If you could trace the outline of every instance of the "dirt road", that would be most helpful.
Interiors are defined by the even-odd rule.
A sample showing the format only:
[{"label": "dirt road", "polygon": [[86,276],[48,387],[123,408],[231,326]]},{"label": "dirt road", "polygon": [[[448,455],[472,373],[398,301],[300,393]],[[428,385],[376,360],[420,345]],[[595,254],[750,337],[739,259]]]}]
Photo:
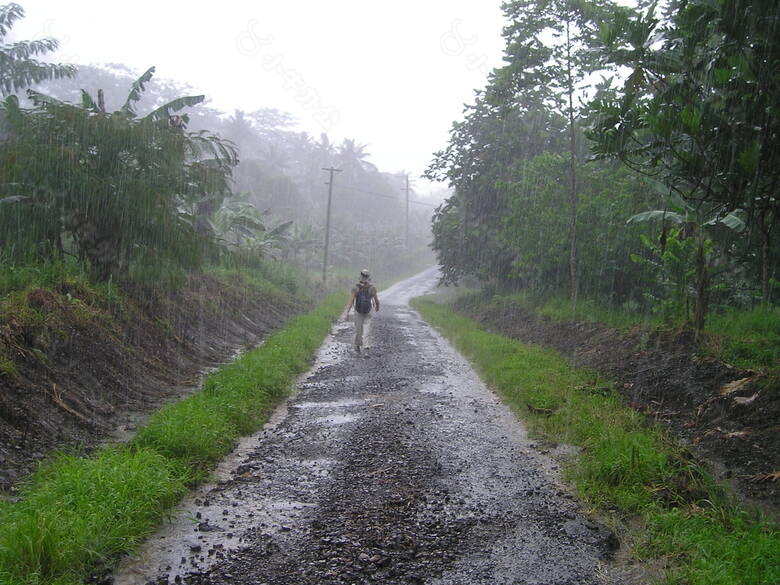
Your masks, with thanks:
[{"label": "dirt road", "polygon": [[380,293],[382,309],[372,320],[368,356],[356,356],[351,348],[352,323],[338,323],[320,352],[312,370],[300,381],[299,390],[273,417],[263,431],[244,441],[234,455],[219,467],[219,482],[204,487],[183,505],[181,512],[114,576],[117,585],[152,583],[287,585],[380,583],[391,584],[469,585],[488,584],[588,585],[620,582],[605,561],[613,538],[607,530],[587,520],[562,486],[556,462],[539,451],[507,408],[483,385],[468,364],[407,305],[408,299],[433,287],[437,274],[429,271]]}]

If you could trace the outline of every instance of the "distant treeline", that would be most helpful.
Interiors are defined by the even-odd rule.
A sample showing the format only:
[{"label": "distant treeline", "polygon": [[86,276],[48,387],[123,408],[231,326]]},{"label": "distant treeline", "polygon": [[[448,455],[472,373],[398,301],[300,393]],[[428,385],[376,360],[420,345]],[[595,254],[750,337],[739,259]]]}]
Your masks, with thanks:
[{"label": "distant treeline", "polygon": [[7,44],[4,38],[24,12],[17,4],[0,6],[0,55],[4,59],[0,90],[5,97],[0,104],[0,257],[6,265],[72,258],[100,279],[133,277],[134,272],[192,270],[210,262],[251,263],[252,258],[274,258],[312,269],[322,269],[327,194],[325,166],[339,168],[334,185],[328,271],[369,266],[377,273],[400,273],[410,264],[432,261],[429,248],[432,205],[411,204],[407,228],[403,175],[383,173],[368,161],[366,146],[349,139],[333,145],[325,134],[316,139],[294,129],[295,119],[281,111],[260,107],[251,112],[235,111],[231,116],[204,105],[204,96],[190,96],[186,85],[154,78],[154,67],[139,76],[122,65],[74,67],[44,63],[36,57],[57,50],[57,41],[49,39]]}]

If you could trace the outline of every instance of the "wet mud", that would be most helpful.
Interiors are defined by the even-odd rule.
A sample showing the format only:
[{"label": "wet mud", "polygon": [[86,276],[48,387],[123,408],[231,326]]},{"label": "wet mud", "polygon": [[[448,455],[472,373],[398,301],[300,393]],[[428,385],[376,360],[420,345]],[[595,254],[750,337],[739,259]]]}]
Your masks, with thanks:
[{"label": "wet mud", "polygon": [[352,323],[339,323],[320,352],[312,370],[300,380],[297,392],[274,416],[261,432],[246,439],[219,469],[215,483],[201,487],[168,524],[107,580],[119,585],[146,583],[289,585],[370,583],[452,585],[505,584],[584,585],[628,582],[609,560],[617,545],[613,534],[587,517],[561,482],[558,460],[540,451],[505,405],[483,385],[468,364],[405,303],[434,284],[437,276],[431,271],[381,294],[382,311],[372,318],[366,355],[356,355],[351,348]]}]

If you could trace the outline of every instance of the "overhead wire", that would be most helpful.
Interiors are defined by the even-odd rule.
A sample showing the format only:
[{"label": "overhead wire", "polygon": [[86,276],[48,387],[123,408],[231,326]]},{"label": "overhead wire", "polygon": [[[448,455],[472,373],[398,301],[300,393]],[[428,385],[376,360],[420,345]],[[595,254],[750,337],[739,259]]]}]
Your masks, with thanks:
[{"label": "overhead wire", "polygon": [[[399,201],[401,200],[401,198],[386,194],[368,190],[351,187],[345,187],[337,184],[333,186],[337,190],[356,192],[364,193],[376,196],[392,199]],[[409,203],[414,204],[426,206],[435,208],[439,205],[420,201],[410,200]]]}]

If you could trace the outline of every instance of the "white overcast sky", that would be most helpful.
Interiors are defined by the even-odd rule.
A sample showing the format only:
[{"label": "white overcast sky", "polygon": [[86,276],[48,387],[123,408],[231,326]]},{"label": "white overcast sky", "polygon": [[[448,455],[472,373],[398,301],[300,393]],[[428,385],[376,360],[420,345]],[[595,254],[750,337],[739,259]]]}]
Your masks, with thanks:
[{"label": "white overcast sky", "polygon": [[[299,128],[317,136],[327,127],[331,141],[352,138],[367,146],[373,162],[388,173],[406,170],[418,176],[429,163],[433,152],[445,147],[451,122],[460,118],[464,102],[472,102],[474,90],[484,87],[487,70],[501,64],[503,20],[499,0],[398,0],[394,2],[297,0],[196,2],[138,0],[129,3],[106,0],[39,0],[20,2],[27,16],[13,27],[14,39],[28,39],[52,36],[62,43],[55,60],[80,64],[123,63],[141,72],[154,64],[157,75],[186,83],[208,97],[212,106],[227,112],[272,107],[286,111],[299,118]],[[421,192],[429,189],[422,180],[417,182]]]}]

